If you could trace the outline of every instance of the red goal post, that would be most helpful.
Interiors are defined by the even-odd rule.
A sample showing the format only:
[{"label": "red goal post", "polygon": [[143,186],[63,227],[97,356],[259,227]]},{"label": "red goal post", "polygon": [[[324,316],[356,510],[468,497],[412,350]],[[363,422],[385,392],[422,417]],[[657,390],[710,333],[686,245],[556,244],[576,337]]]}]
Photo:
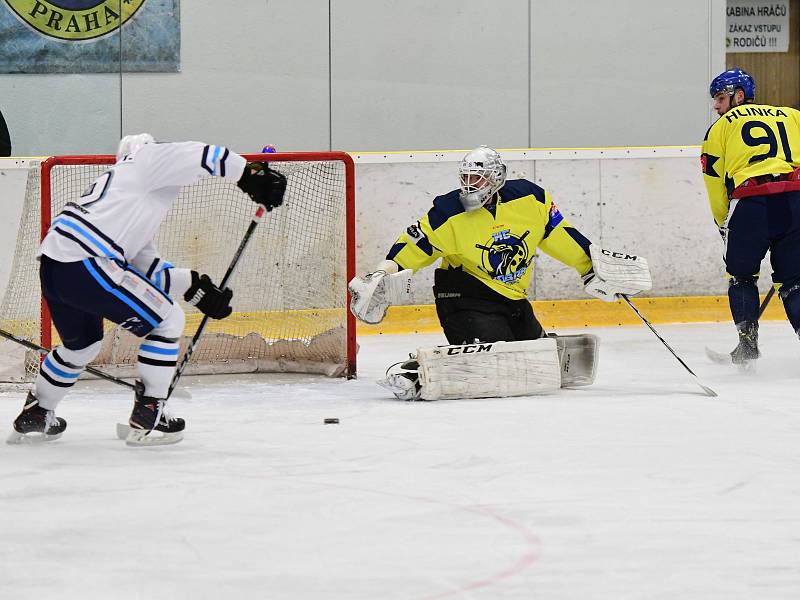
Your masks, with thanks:
[{"label": "red goal post", "polygon": [[[314,372],[351,377],[356,375],[356,324],[350,312],[347,283],[355,274],[355,182],[353,158],[344,152],[298,152],[242,155],[249,161],[263,161],[286,175],[288,182],[284,205],[268,213],[255,232],[232,280],[234,314],[226,320],[211,322],[185,374],[265,371]],[[221,278],[256,207],[231,181],[208,176],[183,189],[159,230],[155,242],[163,257],[177,266],[188,267]],[[31,185],[30,176],[19,236],[37,236],[36,247],[66,202],[79,197],[89,183],[116,162],[113,155],[51,157],[42,162],[39,186]],[[108,323],[103,348],[93,366],[109,369],[118,376],[134,376],[138,340],[120,328]],[[6,325],[22,311],[13,298],[17,279],[39,281],[34,256],[16,257],[0,318]],[[36,342],[47,348],[59,343],[46,304],[42,299]],[[188,315],[184,346],[200,319],[198,311],[180,300]],[[29,195],[39,195],[37,232],[26,232],[34,208],[29,205]],[[32,194],[31,187],[39,188],[40,194]]]}]

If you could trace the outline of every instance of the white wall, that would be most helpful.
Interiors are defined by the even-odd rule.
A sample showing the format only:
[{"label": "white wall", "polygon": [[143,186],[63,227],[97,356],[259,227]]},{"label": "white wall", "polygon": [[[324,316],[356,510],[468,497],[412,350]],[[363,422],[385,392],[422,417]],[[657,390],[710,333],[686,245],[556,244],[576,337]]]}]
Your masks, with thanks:
[{"label": "white wall", "polygon": [[533,0],[532,5],[531,82],[531,141],[525,146],[544,147],[567,147],[685,145],[699,144],[711,122],[708,84],[714,76],[725,69],[725,2],[690,0],[659,2],[651,0]]},{"label": "white wall", "polygon": [[333,95],[334,147],[360,150],[456,148],[469,148],[481,141],[507,147],[527,147],[529,83],[528,74],[528,0],[496,0],[492,3],[476,0],[419,0],[391,1],[335,0],[332,23]]},{"label": "white wall", "polygon": [[268,142],[283,150],[349,149],[354,151],[453,148],[471,148],[481,143],[508,148],[698,144],[712,119],[707,91],[708,81],[725,67],[724,40],[725,0],[499,0],[267,0],[238,0],[232,4],[211,0],[185,0],[181,4],[182,72],[157,74],[0,75],[0,107],[9,123],[15,156],[74,153],[109,153],[122,133],[146,130],[163,140],[197,139],[225,144],[239,151],[254,151]]}]

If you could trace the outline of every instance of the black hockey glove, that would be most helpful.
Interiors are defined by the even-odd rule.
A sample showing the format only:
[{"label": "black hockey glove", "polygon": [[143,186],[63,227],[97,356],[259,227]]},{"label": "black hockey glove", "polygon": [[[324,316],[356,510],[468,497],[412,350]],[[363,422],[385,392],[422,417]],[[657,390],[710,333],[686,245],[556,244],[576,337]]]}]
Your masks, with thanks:
[{"label": "black hockey glove", "polygon": [[223,319],[229,316],[232,311],[230,304],[232,297],[232,291],[229,287],[222,290],[217,287],[206,274],[200,275],[195,271],[191,271],[191,275],[192,281],[191,285],[184,295],[184,299],[190,304],[196,306],[201,312],[210,317],[216,319]]},{"label": "black hockey glove", "polygon": [[246,165],[242,176],[238,182],[238,186],[251,197],[253,201],[264,206],[268,212],[282,205],[287,183],[285,176],[278,172],[269,168],[265,163],[253,162]]}]

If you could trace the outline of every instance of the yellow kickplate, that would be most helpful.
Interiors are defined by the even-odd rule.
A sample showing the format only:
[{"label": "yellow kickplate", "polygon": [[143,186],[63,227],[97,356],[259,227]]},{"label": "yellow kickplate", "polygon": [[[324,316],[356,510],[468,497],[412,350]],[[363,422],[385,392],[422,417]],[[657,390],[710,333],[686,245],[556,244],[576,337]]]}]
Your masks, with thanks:
[{"label": "yellow kickplate", "polygon": [[[608,303],[594,299],[580,300],[536,301],[532,303],[535,314],[545,329],[575,328],[641,324],[640,320],[623,301]],[[632,297],[631,300],[649,321],[656,323],[729,322],[731,318],[727,296],[691,296],[687,297]],[[434,305],[391,306],[384,321],[378,325],[358,324],[358,335],[409,333],[433,333],[441,331]],[[782,303],[774,296],[761,320],[786,320]]]},{"label": "yellow kickplate", "polygon": [[[207,331],[241,335],[254,331],[268,339],[293,339],[313,337],[342,325],[341,309],[317,309],[311,310],[242,312],[234,314],[222,321],[210,320]],[[536,301],[532,303],[535,314],[545,329],[580,328],[639,324],[640,320],[623,301],[608,303],[595,299],[576,300]],[[731,322],[727,296],[690,296],[686,297],[632,297],[632,301],[647,319],[654,323]],[[436,333],[441,331],[434,305],[390,306],[386,319],[376,326],[358,322],[357,335],[420,333]],[[776,293],[761,319],[766,320],[786,320],[783,306]],[[193,333],[203,315],[187,315],[187,332]],[[13,330],[13,323],[5,322],[6,329]],[[54,329],[54,346],[58,343],[57,334]]]}]

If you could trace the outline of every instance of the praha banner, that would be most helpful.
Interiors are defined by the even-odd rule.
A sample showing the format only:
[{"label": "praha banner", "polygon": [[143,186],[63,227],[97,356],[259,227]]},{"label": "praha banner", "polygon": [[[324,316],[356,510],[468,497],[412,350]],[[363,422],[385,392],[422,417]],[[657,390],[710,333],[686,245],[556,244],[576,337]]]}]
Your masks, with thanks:
[{"label": "praha banner", "polygon": [[790,0],[775,1],[755,0],[727,0],[726,37],[726,49],[727,53],[750,52],[788,52],[790,34],[789,23],[789,8]]},{"label": "praha banner", "polygon": [[0,0],[0,73],[86,73],[133,72],[176,72],[180,70],[180,11],[179,0]]}]

